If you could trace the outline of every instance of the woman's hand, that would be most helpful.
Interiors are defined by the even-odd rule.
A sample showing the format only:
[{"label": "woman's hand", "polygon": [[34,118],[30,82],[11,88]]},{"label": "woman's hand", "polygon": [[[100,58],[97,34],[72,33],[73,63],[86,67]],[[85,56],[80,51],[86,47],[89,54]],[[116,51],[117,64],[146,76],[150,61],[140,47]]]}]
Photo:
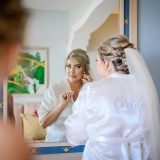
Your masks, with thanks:
[{"label": "woman's hand", "polygon": [[50,112],[47,114],[46,115],[41,121],[40,124],[41,125],[43,129],[53,124],[58,118],[67,105],[68,103],[71,99],[73,97],[74,91],[71,91],[64,93],[60,95],[60,104]]},{"label": "woman's hand", "polygon": [[84,73],[82,79],[83,83],[85,84],[89,82],[92,82],[93,81],[91,76]]},{"label": "woman's hand", "polygon": [[73,96],[74,92],[75,91],[70,91],[65,93],[64,93],[60,95],[61,104],[65,107],[69,102]]}]

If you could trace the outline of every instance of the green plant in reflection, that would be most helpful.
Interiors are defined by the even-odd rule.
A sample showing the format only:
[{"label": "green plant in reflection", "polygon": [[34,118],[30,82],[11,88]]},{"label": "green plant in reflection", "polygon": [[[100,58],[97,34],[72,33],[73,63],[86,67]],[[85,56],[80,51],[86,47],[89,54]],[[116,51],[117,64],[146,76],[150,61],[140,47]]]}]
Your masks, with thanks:
[{"label": "green plant in reflection", "polygon": [[34,55],[27,53],[20,53],[19,58],[18,56],[18,61],[15,68],[13,70],[9,77],[8,82],[8,92],[14,94],[34,94],[38,93],[38,91],[44,84],[44,75],[45,61],[42,61],[41,63],[41,57],[38,51],[35,55]]}]

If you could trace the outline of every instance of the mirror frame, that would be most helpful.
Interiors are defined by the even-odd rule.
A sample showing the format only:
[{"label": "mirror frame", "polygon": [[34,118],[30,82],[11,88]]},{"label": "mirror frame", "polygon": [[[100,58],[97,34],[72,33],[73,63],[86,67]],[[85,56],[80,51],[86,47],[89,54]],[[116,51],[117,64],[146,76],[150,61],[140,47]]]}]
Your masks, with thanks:
[{"label": "mirror frame", "polygon": [[[134,43],[135,47],[137,47],[137,0],[131,1],[133,0],[119,0],[119,33],[128,36],[131,42]],[[45,143],[37,143],[39,144],[34,143],[29,144],[30,151],[32,155],[54,154],[78,153],[82,153],[84,149],[85,145],[86,144],[83,144],[79,146],[73,148],[69,146],[68,142],[59,142],[47,143],[43,142]],[[5,80],[3,84],[3,88],[1,92],[0,99],[3,102],[0,102],[0,115],[3,116],[3,121],[7,123],[7,108],[2,106],[7,106],[7,80]]]}]

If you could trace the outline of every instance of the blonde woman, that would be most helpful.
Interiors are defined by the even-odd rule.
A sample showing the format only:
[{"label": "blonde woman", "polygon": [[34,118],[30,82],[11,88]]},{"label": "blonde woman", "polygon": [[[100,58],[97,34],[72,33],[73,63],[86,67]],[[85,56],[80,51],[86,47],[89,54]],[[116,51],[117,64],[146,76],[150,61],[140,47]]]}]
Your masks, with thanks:
[{"label": "blonde woman", "polygon": [[85,51],[81,49],[75,49],[68,55],[65,61],[65,71],[67,78],[65,81],[62,81],[58,83],[52,84],[50,85],[45,94],[43,98],[43,100],[39,109],[38,108],[38,112],[40,124],[43,128],[47,128],[46,141],[47,142],[51,142],[66,141],[66,134],[65,127],[63,123],[66,119],[72,112],[72,106],[76,100],[80,91],[83,86],[83,84],[92,81],[91,77],[89,74],[89,69],[90,61],[86,51]]},{"label": "blonde woman", "polygon": [[159,150],[160,146],[160,129],[158,113],[159,107],[159,102],[156,90],[153,82],[146,65],[141,55],[140,54],[129,41],[127,37],[123,35],[118,35],[107,39],[98,49],[97,60],[97,69],[102,79],[98,81],[86,84],[82,89],[77,100],[76,101],[73,106],[73,114],[69,116],[65,122],[68,142],[73,146],[80,145],[82,142],[87,141],[84,149],[83,160],[106,160],[110,159],[119,160],[147,160],[151,159],[158,160],[160,159],[160,154]]}]

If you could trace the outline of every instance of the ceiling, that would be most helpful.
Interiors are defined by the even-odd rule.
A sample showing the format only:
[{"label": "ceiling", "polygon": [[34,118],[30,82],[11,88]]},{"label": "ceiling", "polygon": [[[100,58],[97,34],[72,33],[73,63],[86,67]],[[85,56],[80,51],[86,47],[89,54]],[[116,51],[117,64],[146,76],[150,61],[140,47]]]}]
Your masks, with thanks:
[{"label": "ceiling", "polygon": [[25,8],[37,9],[50,10],[59,10],[68,11],[72,9],[82,2],[82,0],[23,0],[23,4]]}]

